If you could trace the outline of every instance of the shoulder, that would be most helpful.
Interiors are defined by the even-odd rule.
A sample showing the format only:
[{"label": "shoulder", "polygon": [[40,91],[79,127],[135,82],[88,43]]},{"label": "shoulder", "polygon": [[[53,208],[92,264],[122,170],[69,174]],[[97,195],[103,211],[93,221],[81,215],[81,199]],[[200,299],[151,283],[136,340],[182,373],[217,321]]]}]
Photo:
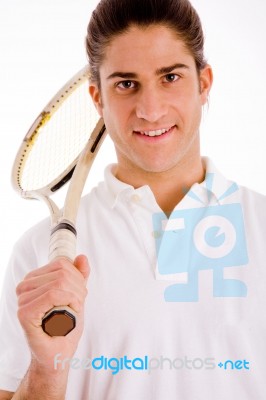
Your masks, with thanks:
[{"label": "shoulder", "polygon": [[12,253],[10,257],[9,266],[8,270],[12,272],[13,277],[17,283],[21,281],[27,273],[36,268],[46,264],[48,257],[48,247],[50,232],[50,219],[46,218],[33,226],[24,233],[16,242],[13,247]]},{"label": "shoulder", "polygon": [[256,241],[256,246],[260,245],[263,249],[265,245],[266,233],[266,196],[245,187],[239,187],[240,203],[242,208],[246,234],[249,237],[251,242],[255,245]]},{"label": "shoulder", "polygon": [[244,209],[251,213],[260,215],[261,218],[266,218],[266,196],[262,194],[250,189],[243,186],[239,186],[240,192],[240,198]]},{"label": "shoulder", "polygon": [[238,183],[233,180],[229,179],[222,174],[210,158],[204,156],[203,161],[206,171],[205,185],[212,190],[218,200],[222,202],[222,204],[240,203],[247,216],[248,215],[255,215],[259,216],[264,219],[266,218],[266,196],[257,192]]}]

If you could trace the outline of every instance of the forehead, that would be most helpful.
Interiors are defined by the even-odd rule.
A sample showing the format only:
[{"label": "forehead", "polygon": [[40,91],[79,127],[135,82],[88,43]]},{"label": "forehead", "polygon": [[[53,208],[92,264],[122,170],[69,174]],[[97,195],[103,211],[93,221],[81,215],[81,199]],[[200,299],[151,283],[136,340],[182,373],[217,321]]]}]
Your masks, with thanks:
[{"label": "forehead", "polygon": [[176,32],[171,28],[161,25],[151,25],[147,27],[141,27],[133,25],[125,32],[114,37],[106,48],[103,60],[100,69],[101,74],[111,74],[114,70],[127,71],[131,70],[135,72],[144,68],[148,68],[151,70],[155,70],[162,65],[174,63],[183,63],[191,65],[195,64],[194,60],[187,48],[183,40],[179,38]]}]

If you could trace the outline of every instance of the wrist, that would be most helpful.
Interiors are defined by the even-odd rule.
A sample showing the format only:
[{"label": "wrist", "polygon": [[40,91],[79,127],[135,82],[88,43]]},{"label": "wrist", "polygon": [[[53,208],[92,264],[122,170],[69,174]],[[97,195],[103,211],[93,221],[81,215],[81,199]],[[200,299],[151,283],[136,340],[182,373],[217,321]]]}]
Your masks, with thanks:
[{"label": "wrist", "polygon": [[36,359],[32,359],[30,366],[26,375],[17,393],[18,397],[14,396],[13,399],[26,400],[32,399],[45,400],[65,400],[65,395],[69,370],[67,369],[62,370],[62,369],[57,370],[49,368],[43,365],[39,364]]}]

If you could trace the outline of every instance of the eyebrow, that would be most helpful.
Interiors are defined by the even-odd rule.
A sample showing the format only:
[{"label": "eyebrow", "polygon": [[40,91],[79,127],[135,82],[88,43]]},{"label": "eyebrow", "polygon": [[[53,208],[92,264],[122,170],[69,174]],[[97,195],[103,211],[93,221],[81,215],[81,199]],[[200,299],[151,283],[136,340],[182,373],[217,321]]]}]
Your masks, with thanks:
[{"label": "eyebrow", "polygon": [[177,63],[177,64],[172,65],[168,67],[163,67],[156,70],[156,75],[168,74],[172,72],[173,70],[180,69],[189,69],[189,66],[186,65],[181,63]]},{"label": "eyebrow", "polygon": [[[160,68],[155,71],[155,73],[157,76],[165,74],[168,74],[177,69],[189,69],[189,66],[186,65],[181,63],[177,63],[170,66]],[[139,76],[135,73],[131,72],[124,72],[116,71],[108,76],[107,79],[117,78],[128,79],[135,79]]]}]

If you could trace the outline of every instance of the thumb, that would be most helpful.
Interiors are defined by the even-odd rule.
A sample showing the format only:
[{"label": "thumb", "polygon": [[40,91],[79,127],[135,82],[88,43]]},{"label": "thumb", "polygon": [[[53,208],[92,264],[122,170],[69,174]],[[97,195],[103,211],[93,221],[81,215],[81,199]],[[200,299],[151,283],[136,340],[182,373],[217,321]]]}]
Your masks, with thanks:
[{"label": "thumb", "polygon": [[90,273],[90,268],[87,257],[84,255],[79,255],[75,258],[74,263],[74,265],[79,271],[83,276],[85,280],[86,282],[88,278]]}]

